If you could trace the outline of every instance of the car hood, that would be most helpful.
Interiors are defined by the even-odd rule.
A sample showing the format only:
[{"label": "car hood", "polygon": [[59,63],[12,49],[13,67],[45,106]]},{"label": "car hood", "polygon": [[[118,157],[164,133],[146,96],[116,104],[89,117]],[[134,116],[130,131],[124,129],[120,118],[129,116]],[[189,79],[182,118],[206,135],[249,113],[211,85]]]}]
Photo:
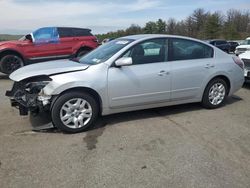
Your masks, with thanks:
[{"label": "car hood", "polygon": [[246,52],[239,55],[240,59],[250,59],[250,51],[246,51]]},{"label": "car hood", "polygon": [[13,44],[15,45],[24,43],[24,41],[12,40],[14,41],[4,41],[0,42],[0,46],[4,45],[8,44],[6,45]]},{"label": "car hood", "polygon": [[236,49],[241,48],[250,48],[250,45],[239,45],[241,46],[237,46]]},{"label": "car hood", "polygon": [[57,60],[55,61],[51,61],[25,66],[15,71],[11,74],[10,75],[10,79],[14,80],[15,81],[20,81],[24,79],[36,76],[44,75],[48,75],[64,73],[68,72],[79,71],[87,69],[90,65],[82,64],[69,60]]}]

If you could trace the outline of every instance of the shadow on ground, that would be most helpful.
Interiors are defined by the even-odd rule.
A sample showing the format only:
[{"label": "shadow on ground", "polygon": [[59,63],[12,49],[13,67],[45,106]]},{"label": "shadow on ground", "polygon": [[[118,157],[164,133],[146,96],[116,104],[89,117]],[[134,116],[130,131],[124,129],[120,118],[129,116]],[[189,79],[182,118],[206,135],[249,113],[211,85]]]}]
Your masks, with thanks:
[{"label": "shadow on ground", "polygon": [[[112,126],[117,125],[120,123],[134,121],[138,120],[158,117],[162,117],[167,118],[172,115],[193,111],[206,110],[198,103],[194,103],[192,104],[187,104],[165,107],[158,108],[136,111],[128,112],[99,117],[94,127],[86,132],[83,138],[83,142],[85,143],[88,150],[96,149],[96,146],[98,142],[98,138],[103,134],[107,126]],[[44,113],[38,116],[30,116],[30,121],[34,131],[41,133],[61,133],[61,131],[53,127],[49,113]],[[231,105],[243,99],[235,95],[228,98],[225,106]]]},{"label": "shadow on ground", "polygon": [[[204,109],[201,105],[200,103],[193,103],[191,104],[186,104],[173,106],[157,108],[128,112],[121,113],[104,116],[99,118],[96,123],[94,127],[87,132],[89,132],[96,131],[94,130],[106,128],[104,127],[106,126],[111,126],[124,122],[128,122],[137,120],[144,119],[152,118],[161,116],[169,116],[173,115],[187,112],[192,111],[196,111]],[[53,124],[47,124],[51,121],[48,113],[46,117],[46,115],[42,117],[35,117],[35,120],[31,118],[31,123],[33,127],[33,128],[41,126],[45,126],[45,129],[41,131],[44,132],[50,132],[54,133],[60,131],[54,131],[53,129],[49,129],[50,127],[46,131],[46,127],[46,126],[50,126]],[[242,100],[241,98],[235,95],[232,95],[234,96],[228,98],[226,103],[225,106],[231,105],[236,102]]]},{"label": "shadow on ground", "polygon": [[248,89],[250,89],[250,83],[244,83],[243,88]]},{"label": "shadow on ground", "polygon": [[0,79],[9,79],[9,76],[4,74],[0,74]]}]

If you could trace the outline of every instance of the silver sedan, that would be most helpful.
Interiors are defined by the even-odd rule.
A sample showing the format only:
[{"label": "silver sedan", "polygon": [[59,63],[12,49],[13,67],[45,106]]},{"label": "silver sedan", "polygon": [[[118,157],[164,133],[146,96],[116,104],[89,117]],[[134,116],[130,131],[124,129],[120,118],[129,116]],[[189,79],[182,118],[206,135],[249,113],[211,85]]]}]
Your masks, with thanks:
[{"label": "silver sedan", "polygon": [[244,66],[241,60],[236,57],[232,57],[215,47],[196,39],[178,36],[168,35],[135,35],[117,39],[103,45],[78,60],[77,59],[52,61],[23,67],[10,75],[10,78],[14,81],[14,85],[11,91],[7,91],[5,94],[11,98],[12,106],[18,106],[21,115],[27,115],[29,110],[34,114],[38,114],[43,111],[49,111],[54,125],[63,131],[74,133],[86,130],[93,126],[95,121],[99,115],[105,115],[129,111],[195,102],[201,102],[204,107],[212,109],[217,108],[223,105],[227,96],[229,96],[241,88],[244,81]]}]

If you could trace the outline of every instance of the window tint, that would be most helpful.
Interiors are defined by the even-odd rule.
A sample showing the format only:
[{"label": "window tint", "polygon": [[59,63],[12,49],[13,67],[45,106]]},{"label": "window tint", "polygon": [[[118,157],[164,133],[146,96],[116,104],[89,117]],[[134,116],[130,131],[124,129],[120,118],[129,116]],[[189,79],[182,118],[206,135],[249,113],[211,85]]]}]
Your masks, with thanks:
[{"label": "window tint", "polygon": [[213,45],[215,45],[215,41],[210,41],[209,43]]},{"label": "window tint", "polygon": [[151,39],[153,40],[148,40],[141,43],[137,44],[128,50],[123,56],[124,57],[131,57],[133,60],[133,64],[144,64],[149,63],[162,62],[166,61],[167,49],[168,45],[167,44],[167,40],[165,39]]},{"label": "window tint", "polygon": [[171,60],[185,60],[194,59],[209,58],[213,57],[213,49],[210,47],[204,44],[194,41],[183,39],[172,39],[171,46],[171,50],[170,54],[171,56]]},{"label": "window tint", "polygon": [[77,36],[92,36],[92,33],[91,35],[90,30],[86,29],[82,29],[74,28],[73,31],[74,35]]},{"label": "window tint", "polygon": [[34,42],[37,43],[47,42],[54,41],[58,41],[58,33],[56,28],[52,27],[46,27],[48,28],[43,28],[39,29],[34,32],[33,31]]},{"label": "window tint", "polygon": [[62,38],[69,37],[74,37],[74,34],[72,28],[58,28],[58,32],[60,37]]},{"label": "window tint", "polygon": [[74,28],[65,28],[61,27],[61,29],[59,26],[58,31],[58,32],[61,38],[68,37],[73,37],[88,36],[94,36],[89,32],[92,31],[88,29]]},{"label": "window tint", "polygon": [[227,42],[225,41],[216,41],[216,45],[220,45],[227,44]]}]

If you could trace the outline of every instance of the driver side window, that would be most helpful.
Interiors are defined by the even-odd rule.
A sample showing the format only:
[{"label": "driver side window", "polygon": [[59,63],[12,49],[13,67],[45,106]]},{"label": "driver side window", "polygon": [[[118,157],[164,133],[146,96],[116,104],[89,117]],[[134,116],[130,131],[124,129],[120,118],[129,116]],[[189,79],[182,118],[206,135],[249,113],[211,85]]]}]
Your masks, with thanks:
[{"label": "driver side window", "polygon": [[151,39],[137,44],[128,50],[122,57],[131,57],[133,61],[133,65],[144,64],[150,63],[165,62],[167,59],[168,46],[167,39]]}]

